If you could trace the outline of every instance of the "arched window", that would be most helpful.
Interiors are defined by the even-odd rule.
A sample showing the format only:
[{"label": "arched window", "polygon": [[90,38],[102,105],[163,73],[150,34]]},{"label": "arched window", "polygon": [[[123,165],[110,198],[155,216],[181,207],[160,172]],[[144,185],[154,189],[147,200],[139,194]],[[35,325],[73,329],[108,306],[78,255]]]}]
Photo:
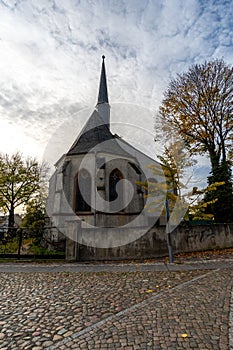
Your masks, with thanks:
[{"label": "arched window", "polygon": [[[122,174],[118,169],[114,169],[110,174],[109,179],[109,200],[111,209],[115,210],[116,209],[120,206],[121,209],[119,210],[122,210],[123,204],[123,187],[121,183],[121,185],[117,187],[118,182],[123,179],[123,175]],[[111,206],[111,202],[115,201],[118,197],[119,200],[116,208],[113,204]]]},{"label": "arched window", "polygon": [[90,212],[91,210],[91,177],[88,171],[84,169],[82,169],[78,174],[76,177],[76,187],[75,185],[76,190],[75,203],[75,211],[78,212]]}]

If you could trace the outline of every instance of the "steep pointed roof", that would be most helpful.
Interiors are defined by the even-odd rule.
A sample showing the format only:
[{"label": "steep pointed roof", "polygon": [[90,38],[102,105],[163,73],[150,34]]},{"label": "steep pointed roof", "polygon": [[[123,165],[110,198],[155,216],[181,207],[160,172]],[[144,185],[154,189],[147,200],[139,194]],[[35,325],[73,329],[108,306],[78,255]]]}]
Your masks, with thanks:
[{"label": "steep pointed roof", "polygon": [[[108,127],[103,121],[101,117],[95,109],[94,111],[77,138],[71,147],[67,154],[68,155],[86,154],[90,151],[95,147],[95,151],[96,150],[124,157],[132,158],[132,155],[123,149],[119,144],[117,135],[113,135],[110,131]],[[105,143],[105,141],[110,141],[110,143],[108,142]]]},{"label": "steep pointed roof", "polygon": [[[108,97],[106,77],[105,66],[104,60],[106,56],[102,56],[102,66],[100,80],[98,102],[96,108],[86,123],[84,127],[75,141],[69,150],[67,155],[85,154],[89,152],[95,147],[95,151],[102,151],[108,153],[115,154],[123,157],[132,158],[131,154],[124,150],[119,144],[119,137],[112,134],[109,128],[109,124],[107,124],[102,115],[98,109],[98,105],[106,103],[108,105]],[[107,142],[104,141],[111,141]]]},{"label": "steep pointed roof", "polygon": [[109,130],[109,129],[104,123],[98,112],[95,109],[94,111],[90,117],[82,130],[67,154],[68,155],[86,153],[89,151],[98,144],[105,141],[110,139],[114,137],[113,136]]},{"label": "steep pointed roof", "polygon": [[106,76],[105,63],[104,61],[105,57],[103,54],[102,59],[102,66],[100,79],[99,90],[98,100],[97,105],[100,104],[104,103],[108,103],[108,98],[107,83]]}]

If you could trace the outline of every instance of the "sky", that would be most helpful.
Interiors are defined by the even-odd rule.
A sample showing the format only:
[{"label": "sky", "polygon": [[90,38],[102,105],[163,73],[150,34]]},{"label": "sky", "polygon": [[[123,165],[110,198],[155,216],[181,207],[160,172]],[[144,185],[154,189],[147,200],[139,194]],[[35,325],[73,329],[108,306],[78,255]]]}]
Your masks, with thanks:
[{"label": "sky", "polygon": [[[215,58],[223,58],[227,64],[233,64],[233,41],[232,37],[233,19],[233,0],[65,0],[0,0],[0,131],[0,152],[11,153],[17,150],[26,155],[35,156],[53,163],[66,151],[73,142],[96,104],[102,55],[106,56],[106,64],[109,98],[112,109],[112,128],[129,141],[135,140],[135,131],[137,128],[137,139],[135,145],[151,155],[156,154],[155,137],[155,118],[165,90],[170,80],[180,73],[187,71],[191,65]],[[199,159],[199,174],[206,169],[206,159]]]}]

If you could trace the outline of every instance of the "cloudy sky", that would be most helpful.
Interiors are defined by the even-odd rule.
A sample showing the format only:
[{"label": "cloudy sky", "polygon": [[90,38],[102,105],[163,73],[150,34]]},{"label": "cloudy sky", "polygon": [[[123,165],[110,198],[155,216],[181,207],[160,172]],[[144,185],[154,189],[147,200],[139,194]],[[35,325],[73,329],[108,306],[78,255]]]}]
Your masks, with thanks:
[{"label": "cloudy sky", "polygon": [[[142,148],[153,142],[153,125],[156,112],[168,83],[178,73],[186,71],[190,65],[214,58],[223,58],[229,64],[233,63],[232,37],[233,19],[233,0],[82,0],[0,0],[0,126],[1,130],[0,151],[9,153],[18,150],[26,154],[41,157],[45,154],[52,154],[49,160],[54,161],[60,152],[66,152],[66,148],[71,144],[96,103],[102,54],[106,55],[106,64],[110,104],[113,112],[112,121],[120,123],[122,136],[129,137],[124,132],[123,122],[131,124],[131,135],[136,128],[142,127],[142,139],[138,140]],[[117,106],[125,106],[128,112],[132,106],[132,113],[117,115]],[[138,106],[139,113],[134,113]]]}]

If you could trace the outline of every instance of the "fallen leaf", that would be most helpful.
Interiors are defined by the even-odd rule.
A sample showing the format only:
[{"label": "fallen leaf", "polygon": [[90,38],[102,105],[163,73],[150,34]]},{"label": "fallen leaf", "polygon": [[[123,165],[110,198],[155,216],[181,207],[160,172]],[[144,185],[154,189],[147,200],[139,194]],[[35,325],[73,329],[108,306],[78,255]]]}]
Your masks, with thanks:
[{"label": "fallen leaf", "polygon": [[182,337],[185,338],[188,336],[186,333],[181,334]]},{"label": "fallen leaf", "polygon": [[151,290],[147,290],[147,293],[152,293],[154,291],[150,289]]}]

